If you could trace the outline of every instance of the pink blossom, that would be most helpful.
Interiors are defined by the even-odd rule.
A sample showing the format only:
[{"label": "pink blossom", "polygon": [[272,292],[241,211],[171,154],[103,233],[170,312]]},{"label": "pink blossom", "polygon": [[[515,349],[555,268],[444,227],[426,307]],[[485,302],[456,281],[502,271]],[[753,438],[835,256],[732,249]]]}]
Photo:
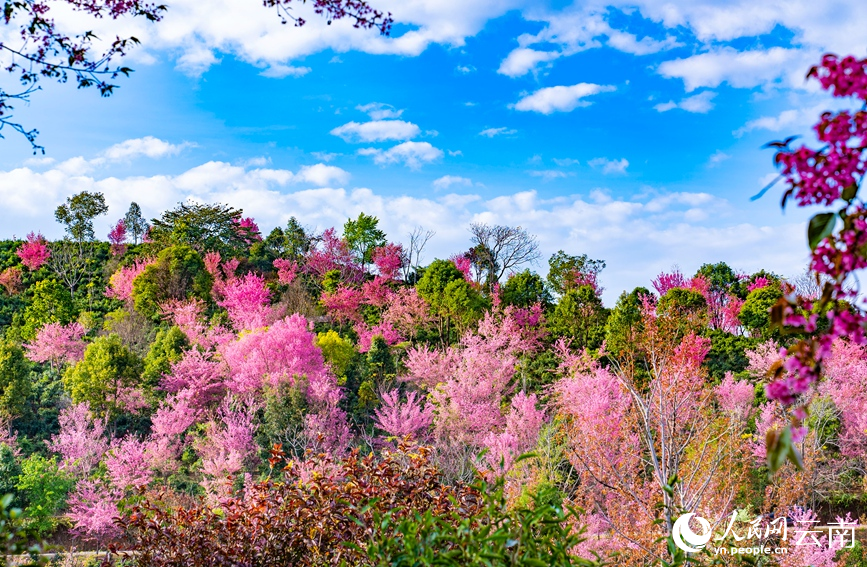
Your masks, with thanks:
[{"label": "pink blossom", "polygon": [[141,414],[143,410],[151,408],[150,404],[141,388],[133,387],[120,387],[117,393],[117,403],[119,407],[132,414]]},{"label": "pink blossom", "polygon": [[83,476],[89,473],[99,462],[108,449],[109,444],[105,437],[105,430],[106,422],[94,420],[88,404],[84,402],[64,408],[59,415],[60,432],[52,437],[49,446],[51,450],[60,454],[62,458],[61,467],[74,473]]},{"label": "pink blossom", "polygon": [[462,272],[466,281],[473,283],[472,272],[471,274],[472,266],[472,260],[465,255],[456,255],[449,258],[450,261],[453,262],[457,269]]},{"label": "pink blossom", "polygon": [[114,520],[121,515],[118,512],[118,505],[123,495],[121,491],[114,487],[105,486],[96,479],[86,479],[79,482],[69,498],[69,510],[65,516],[71,520],[73,527],[71,531],[77,536],[87,540],[100,542],[120,536],[122,531]]},{"label": "pink blossom", "polygon": [[249,400],[238,407],[232,407],[231,401],[227,397],[217,412],[217,421],[210,421],[206,426],[207,436],[196,443],[196,449],[202,459],[202,469],[204,474],[217,480],[236,475],[255,460],[257,448],[254,438],[256,427],[254,420],[256,408]]},{"label": "pink blossom", "polygon": [[120,489],[137,488],[147,485],[152,480],[152,473],[146,453],[147,443],[142,441],[131,435],[129,435],[119,441],[115,441],[105,460],[105,464],[110,478],[114,486]]},{"label": "pink blossom", "polygon": [[754,386],[745,380],[739,381],[735,381],[731,372],[727,372],[722,382],[714,388],[715,392],[720,408],[724,411],[739,418],[746,418],[750,411],[755,395]]},{"label": "pink blossom", "polygon": [[425,432],[431,424],[433,417],[433,408],[430,404],[423,406],[415,391],[408,392],[405,402],[400,402],[400,394],[398,390],[393,390],[382,394],[382,405],[374,411],[374,424],[380,429],[392,436],[401,438],[408,435],[418,438],[423,436]]},{"label": "pink blossom", "polygon": [[356,263],[348,246],[344,240],[337,237],[335,228],[329,228],[322,235],[316,246],[309,251],[306,257],[305,267],[306,271],[321,280],[327,272],[338,269],[342,281],[349,283],[361,283],[364,273],[360,265]]},{"label": "pink blossom", "polygon": [[357,322],[361,322],[360,308],[363,296],[362,292],[356,288],[346,287],[339,287],[335,292],[331,293],[324,292],[320,298],[321,303],[326,309],[331,318],[340,323]]},{"label": "pink blossom", "polygon": [[124,253],[126,249],[127,230],[123,219],[120,218],[108,234],[108,239],[111,246],[111,251],[113,255],[120,255]]},{"label": "pink blossom", "polygon": [[169,374],[164,376],[161,382],[161,389],[173,393],[178,393],[178,397],[183,399],[194,408],[202,408],[222,398],[225,391],[225,370],[221,364],[213,360],[206,354],[194,348],[183,353],[181,359],[171,364],[171,370]]},{"label": "pink blossom", "polygon": [[759,276],[752,282],[748,286],[748,292],[751,292],[757,289],[762,289],[770,285],[770,280],[763,276]]},{"label": "pink blossom", "polygon": [[23,290],[22,271],[18,266],[11,266],[0,272],[0,284],[6,291],[9,295],[13,295],[19,293]]},{"label": "pink blossom", "polygon": [[58,323],[48,323],[39,330],[33,343],[24,343],[27,358],[34,362],[40,363],[49,362],[55,367],[65,363],[74,364],[83,358],[86,344],[82,338],[86,332],[85,328],[79,323],[73,323],[65,326]]},{"label": "pink blossom", "polygon": [[400,244],[389,243],[387,245],[377,248],[373,252],[373,261],[381,277],[389,280],[393,280],[397,279],[400,270],[404,265],[405,254],[403,248]]},{"label": "pink blossom", "polygon": [[109,278],[109,286],[105,293],[106,296],[124,301],[128,301],[132,299],[133,285],[134,280],[150,265],[155,261],[151,258],[140,258],[135,260],[133,264],[121,267]]},{"label": "pink blossom", "polygon": [[315,336],[308,328],[306,319],[301,315],[295,314],[272,324],[269,328],[260,329],[243,334],[236,340],[224,344],[220,347],[220,351],[229,371],[228,388],[237,393],[244,393],[257,391],[265,384],[275,387],[282,383],[294,383],[294,376],[305,376],[309,377],[325,372],[325,365],[321,350],[315,345]]},{"label": "pink blossom", "polygon": [[671,289],[676,288],[686,288],[687,282],[682,273],[678,270],[675,270],[670,273],[661,273],[652,281],[652,285],[659,295],[661,297]]},{"label": "pink blossom", "polygon": [[40,233],[36,234],[32,232],[27,235],[27,240],[20,246],[16,252],[22,263],[26,267],[31,271],[37,270],[50,258],[51,254],[46,240]]},{"label": "pink blossom", "polygon": [[430,313],[430,308],[426,301],[420,296],[415,288],[400,288],[391,298],[382,316],[383,323],[388,323],[400,333],[405,336],[413,337],[419,329],[427,327],[433,319]]},{"label": "pink blossom", "polygon": [[289,285],[297,278],[298,266],[296,262],[285,259],[279,258],[274,260],[272,264],[275,269],[277,269],[279,283],[285,285]]},{"label": "pink blossom", "polygon": [[390,347],[404,340],[398,331],[388,322],[383,322],[370,328],[364,324],[356,324],[355,330],[358,335],[358,351],[362,353],[368,352],[370,348],[372,339],[376,336],[381,336]]},{"label": "pink blossom", "polygon": [[265,287],[264,278],[251,272],[242,277],[230,279],[224,286],[222,291],[223,299],[218,301],[218,305],[227,309],[229,317],[236,329],[241,330],[249,330],[265,326],[271,311],[269,307],[271,292]]},{"label": "pink blossom", "polygon": [[378,276],[371,280],[366,281],[362,286],[362,294],[364,303],[380,308],[388,306],[391,302],[395,294],[389,285],[391,281],[382,276]]},{"label": "pink blossom", "polygon": [[258,226],[255,222],[253,218],[247,217],[241,219],[238,221],[239,235],[249,244],[262,240],[260,231]]}]

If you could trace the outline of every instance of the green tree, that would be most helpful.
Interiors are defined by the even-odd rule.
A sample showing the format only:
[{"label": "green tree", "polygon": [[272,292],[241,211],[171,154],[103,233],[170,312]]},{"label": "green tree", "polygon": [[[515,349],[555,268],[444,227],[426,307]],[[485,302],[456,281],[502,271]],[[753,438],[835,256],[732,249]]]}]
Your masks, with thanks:
[{"label": "green tree", "polygon": [[135,386],[138,382],[143,370],[142,361],[123,344],[119,336],[114,333],[96,338],[85,350],[84,358],[65,372],[63,382],[74,403],[89,402],[92,411],[99,416],[107,415],[114,417],[119,413],[118,398],[122,388]]},{"label": "green tree", "polygon": [[138,244],[147,232],[150,226],[142,215],[140,207],[137,203],[132,202],[127,212],[124,217],[124,225],[129,234],[133,239],[133,244]]},{"label": "green tree", "polygon": [[606,266],[605,261],[591,259],[585,254],[577,256],[566,254],[563,250],[559,250],[548,260],[549,270],[547,278],[551,287],[559,296],[576,287],[575,275],[579,273],[598,275]]},{"label": "green tree", "polygon": [[464,280],[464,274],[450,261],[437,259],[424,269],[423,274],[416,286],[418,292],[431,306],[435,312],[440,310],[445,289],[451,282],[456,281]]},{"label": "green tree", "polygon": [[190,345],[188,338],[179,327],[174,326],[158,331],[156,337],[143,361],[144,369],[142,376],[142,384],[151,389],[158,385],[163,375],[169,373],[171,369],[171,364],[177,362],[182,358],[184,351],[188,349]]},{"label": "green tree", "polygon": [[108,209],[103,194],[98,192],[92,193],[87,190],[67,198],[66,204],[58,206],[55,212],[55,219],[66,227],[66,231],[70,238],[80,244],[94,239],[93,221],[98,216],[107,213]]},{"label": "green tree", "polygon": [[511,276],[504,285],[501,290],[501,297],[503,302],[508,305],[526,308],[538,303],[546,309],[552,304],[553,299],[547,285],[543,278],[527,269]]},{"label": "green tree", "polygon": [[363,266],[372,262],[373,251],[379,247],[384,246],[387,242],[385,233],[378,228],[379,221],[376,217],[367,215],[362,212],[356,219],[348,219],[343,226],[343,238],[357,259]]},{"label": "green tree", "polygon": [[454,326],[458,334],[462,334],[482,317],[486,304],[480,293],[465,279],[451,281],[445,288],[440,308],[441,315],[447,318],[448,326]]},{"label": "green tree", "polygon": [[739,319],[750,332],[751,336],[769,338],[773,333],[770,327],[770,308],[781,298],[783,294],[780,288],[774,285],[769,285],[767,287],[756,289],[749,293],[740,312]]},{"label": "green tree", "polygon": [[133,282],[133,298],[136,311],[147,317],[157,319],[160,315],[160,305],[170,299],[184,300],[194,298],[208,300],[213,280],[210,274],[206,271],[202,257],[192,248],[186,245],[177,245],[165,249],[160,252],[155,263],[148,266]]},{"label": "green tree", "polygon": [[[15,451],[9,446],[4,443],[0,443],[0,495],[10,494],[17,497],[17,487],[18,479],[21,473],[21,467]],[[0,547],[0,553],[2,553],[2,547]]]},{"label": "green tree", "polygon": [[651,297],[651,293],[647,288],[638,287],[629,293],[623,292],[618,299],[608,318],[605,331],[606,351],[616,358],[620,359],[637,354],[634,347],[639,335],[643,330],[642,315],[642,297]]},{"label": "green tree", "polygon": [[608,312],[594,288],[588,285],[584,285],[574,289],[569,289],[559,300],[549,320],[549,328],[555,336],[563,336],[571,338],[573,348],[581,348],[596,349],[600,346],[605,335],[605,326],[608,316]]},{"label": "green tree", "polygon": [[330,330],[318,333],[316,340],[316,344],[321,349],[326,362],[331,366],[332,370],[340,382],[344,383],[346,379],[346,375],[352,364],[357,353],[355,348],[351,341],[341,337],[335,330]]},{"label": "green tree", "polygon": [[660,316],[668,317],[677,322],[676,327],[679,331],[685,334],[690,332],[698,333],[707,326],[708,320],[707,301],[701,294],[695,291],[679,288],[671,288],[659,300],[657,307],[657,312]]},{"label": "green tree", "polygon": [[16,317],[15,323],[20,329],[20,336],[22,340],[29,341],[34,339],[39,329],[47,323],[55,323],[68,324],[76,318],[72,297],[68,289],[54,279],[38,281],[32,288],[33,298],[22,314],[20,318]]},{"label": "green tree", "polygon": [[158,219],[153,219],[150,234],[151,239],[162,247],[178,245],[185,245],[193,248],[201,253],[212,251],[220,252],[224,258],[236,257],[246,253],[252,238],[250,231],[240,226],[243,211],[221,204],[204,204],[187,202],[179,204],[175,209],[166,212]]},{"label": "green tree", "polygon": [[72,479],[59,469],[55,457],[47,458],[37,454],[33,454],[22,462],[17,488],[27,503],[24,513],[27,529],[38,537],[43,537],[51,533],[57,526],[56,514],[65,506],[67,495],[74,483]]},{"label": "green tree", "polygon": [[712,291],[719,292],[724,292],[728,290],[739,282],[739,278],[732,268],[724,262],[720,262],[715,264],[703,264],[696,273],[696,276],[703,276],[709,283]]},{"label": "green tree", "polygon": [[708,330],[706,334],[711,340],[711,349],[702,364],[707,368],[712,379],[716,382],[720,382],[728,371],[736,374],[745,371],[749,363],[745,353],[749,350],[755,348],[759,341],[755,338],[736,335],[719,330]]},{"label": "green tree", "polygon": [[0,346],[0,419],[14,417],[21,414],[31,389],[30,364],[24,355],[23,349],[13,343],[3,342]]}]

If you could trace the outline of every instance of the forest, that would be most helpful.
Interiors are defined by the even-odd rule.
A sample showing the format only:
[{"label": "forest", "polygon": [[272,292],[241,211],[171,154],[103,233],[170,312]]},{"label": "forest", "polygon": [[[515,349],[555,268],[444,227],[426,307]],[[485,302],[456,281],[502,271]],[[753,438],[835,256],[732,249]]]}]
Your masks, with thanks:
[{"label": "forest", "polygon": [[[134,202],[120,219],[97,191],[74,194],[54,212],[66,236],[51,242],[38,233],[0,243],[0,495],[0,552],[38,563],[40,549],[101,551],[88,561],[146,566],[247,565],[706,565],[862,566],[867,560],[854,532],[848,546],[843,529],[867,520],[867,363],[863,316],[850,275],[867,264],[865,211],[853,180],[864,176],[865,111],[825,113],[815,128],[823,149],[790,148],[791,139],[774,145],[786,193],[801,206],[845,204],[838,213],[819,212],[808,224],[811,266],[805,274],[744,273],[712,258],[692,275],[676,270],[649,276],[646,286],[623,291],[610,309],[601,300],[605,261],[566,249],[543,259],[536,238],[520,227],[475,223],[467,227],[471,247],[448,258],[426,259],[425,248],[435,235],[421,227],[404,236],[384,234],[376,217],[362,213],[320,233],[293,216],[266,234],[243,211],[223,204],[187,201],[148,220]],[[866,61],[828,56],[810,73],[836,96],[867,98]],[[703,525],[711,547],[687,552],[679,545]],[[780,554],[723,553],[746,545],[780,549]],[[111,213],[117,219],[108,235],[97,235],[93,223]]]}]

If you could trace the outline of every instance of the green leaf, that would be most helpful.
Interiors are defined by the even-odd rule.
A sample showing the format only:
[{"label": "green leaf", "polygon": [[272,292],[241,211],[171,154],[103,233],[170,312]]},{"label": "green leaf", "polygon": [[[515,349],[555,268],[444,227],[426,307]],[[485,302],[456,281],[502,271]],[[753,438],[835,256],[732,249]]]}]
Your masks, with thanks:
[{"label": "green leaf", "polygon": [[820,213],[811,218],[808,228],[808,240],[811,250],[815,249],[821,241],[833,232],[836,221],[836,215],[833,213]]},{"label": "green leaf", "polygon": [[843,190],[841,196],[843,200],[850,201],[854,199],[857,194],[858,190],[857,184],[853,183],[847,187]]}]

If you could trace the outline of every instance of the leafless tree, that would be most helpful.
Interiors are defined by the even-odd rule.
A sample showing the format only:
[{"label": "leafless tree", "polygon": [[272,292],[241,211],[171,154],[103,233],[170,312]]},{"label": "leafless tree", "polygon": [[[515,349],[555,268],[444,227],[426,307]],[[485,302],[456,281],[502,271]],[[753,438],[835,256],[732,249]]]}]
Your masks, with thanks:
[{"label": "leafless tree", "polygon": [[413,271],[417,271],[421,267],[423,251],[427,244],[436,233],[431,230],[426,230],[422,227],[418,225],[409,235],[409,242],[408,246],[404,251],[404,260],[402,269],[403,275],[403,279],[407,280],[409,276]]},{"label": "leafless tree", "polygon": [[521,227],[512,227],[500,225],[489,225],[485,223],[472,223],[470,229],[474,250],[479,257],[479,261],[487,266],[488,278],[488,286],[499,282],[506,273],[521,265],[535,262],[540,256],[538,240]]},{"label": "leafless tree", "polygon": [[78,243],[64,238],[51,244],[51,254],[48,261],[48,265],[58,278],[69,288],[70,294],[74,297],[77,287],[88,275],[88,268],[89,260],[92,256],[90,243]]}]

